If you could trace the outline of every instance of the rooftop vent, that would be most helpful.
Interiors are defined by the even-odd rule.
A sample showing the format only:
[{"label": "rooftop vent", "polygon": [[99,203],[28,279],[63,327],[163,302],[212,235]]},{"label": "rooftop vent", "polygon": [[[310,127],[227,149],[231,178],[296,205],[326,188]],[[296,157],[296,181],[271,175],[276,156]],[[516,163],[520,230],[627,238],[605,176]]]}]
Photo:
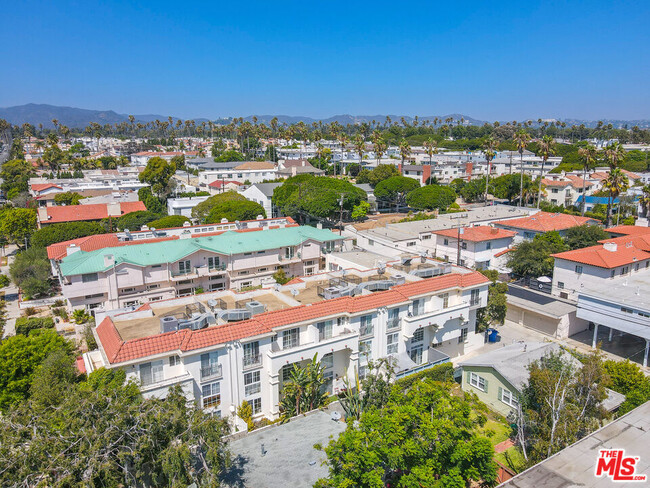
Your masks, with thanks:
[{"label": "rooftop vent", "polygon": [[613,242],[606,242],[605,244],[604,242],[603,248],[607,251],[612,252],[616,252],[617,250],[617,244]]}]

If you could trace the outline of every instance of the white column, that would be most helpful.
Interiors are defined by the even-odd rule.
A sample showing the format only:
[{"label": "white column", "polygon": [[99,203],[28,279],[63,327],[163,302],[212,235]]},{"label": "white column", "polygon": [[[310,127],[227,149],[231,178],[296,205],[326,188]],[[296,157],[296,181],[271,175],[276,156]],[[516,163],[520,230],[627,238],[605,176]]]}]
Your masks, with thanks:
[{"label": "white column", "polygon": [[598,330],[599,324],[594,324],[594,330],[592,344],[592,348],[596,348],[597,344],[597,340]]},{"label": "white column", "polygon": [[609,334],[608,341],[611,342],[613,337],[613,328],[610,327],[609,330]]},{"label": "white column", "polygon": [[650,346],[650,340],[646,339],[646,344],[644,357],[643,366],[646,367],[647,367],[648,363],[648,358]]}]

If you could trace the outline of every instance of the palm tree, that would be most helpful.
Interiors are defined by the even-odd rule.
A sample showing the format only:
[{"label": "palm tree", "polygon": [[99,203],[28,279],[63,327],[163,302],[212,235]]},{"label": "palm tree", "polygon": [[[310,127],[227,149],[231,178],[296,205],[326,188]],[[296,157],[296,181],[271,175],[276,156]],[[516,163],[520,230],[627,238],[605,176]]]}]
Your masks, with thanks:
[{"label": "palm tree", "polygon": [[579,155],[582,160],[583,164],[582,198],[581,213],[584,217],[585,210],[586,200],[585,188],[586,184],[586,178],[588,170],[593,168],[598,156],[598,151],[595,146],[589,144],[585,147],[579,149]]},{"label": "palm tree", "polygon": [[607,178],[603,182],[603,187],[609,190],[607,210],[606,227],[611,227],[611,217],[612,205],[615,200],[620,194],[625,192],[629,187],[629,181],[627,177],[620,168],[616,168],[611,169]]},{"label": "palm tree", "polygon": [[642,194],[640,198],[640,203],[642,207],[645,217],[648,218],[650,217],[650,184],[646,184],[642,189]]},{"label": "palm tree", "polygon": [[485,193],[485,204],[487,207],[488,201],[488,195],[489,181],[491,166],[491,162],[494,158],[497,152],[495,151],[497,143],[493,136],[489,135],[485,140],[483,144],[483,150],[487,164],[486,184]]},{"label": "palm tree", "polygon": [[538,197],[536,207],[539,208],[542,194],[542,181],[544,174],[544,168],[545,164],[549,157],[555,154],[555,143],[553,138],[549,135],[544,135],[539,143],[539,150],[538,152],[542,159],[542,163],[540,171],[540,177],[538,193]]},{"label": "palm tree", "polygon": [[430,137],[430,138],[426,140],[423,144],[425,149],[425,153],[429,156],[429,165],[433,164],[432,163],[432,159],[433,155],[438,153],[438,142],[434,139]]},{"label": "palm tree", "polygon": [[365,148],[365,142],[363,137],[361,134],[357,134],[354,139],[353,144],[357,153],[359,156],[359,163],[360,167],[362,166],[364,150]]},{"label": "palm tree", "polygon": [[530,134],[523,129],[521,129],[515,133],[513,138],[516,144],[517,149],[520,155],[520,189],[519,206],[522,207],[523,193],[523,181],[524,177],[523,162],[523,153],[525,150],[527,145],[531,138]]},{"label": "palm tree", "polygon": [[403,174],[403,169],[406,159],[410,156],[411,152],[411,147],[407,140],[403,138],[399,145],[399,149],[401,157],[402,165],[401,163],[400,173]]},{"label": "palm tree", "polygon": [[383,156],[387,149],[387,145],[383,139],[379,136],[374,138],[373,144],[373,148],[376,156],[378,166],[379,165]]},{"label": "palm tree", "polygon": [[617,168],[623,159],[625,158],[626,152],[622,145],[618,142],[613,142],[606,147],[604,152],[607,162],[611,169]]}]

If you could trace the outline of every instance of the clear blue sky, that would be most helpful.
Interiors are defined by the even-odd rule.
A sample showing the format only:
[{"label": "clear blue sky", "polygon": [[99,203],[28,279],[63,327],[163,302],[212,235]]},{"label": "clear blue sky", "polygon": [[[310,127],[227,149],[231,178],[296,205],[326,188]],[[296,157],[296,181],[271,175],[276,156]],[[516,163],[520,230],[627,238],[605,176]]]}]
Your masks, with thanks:
[{"label": "clear blue sky", "polygon": [[151,113],[189,117],[245,116],[252,114],[280,114],[325,117],[340,113],[361,114],[440,115],[455,112],[486,120],[547,117],[606,118],[650,118],[650,0],[531,1],[350,1],[209,1],[111,1],[17,0],[3,2],[0,18],[0,59],[4,66],[0,84],[0,107],[31,102],[110,110],[131,114]]}]

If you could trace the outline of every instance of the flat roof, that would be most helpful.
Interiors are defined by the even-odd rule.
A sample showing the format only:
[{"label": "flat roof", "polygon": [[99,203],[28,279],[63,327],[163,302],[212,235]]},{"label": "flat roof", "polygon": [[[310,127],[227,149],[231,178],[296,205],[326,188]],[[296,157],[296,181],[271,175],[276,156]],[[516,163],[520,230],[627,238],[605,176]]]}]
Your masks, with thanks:
[{"label": "flat roof", "polygon": [[506,297],[509,304],[520,306],[537,313],[559,319],[572,312],[576,312],[577,307],[575,303],[568,300],[553,296],[547,293],[540,292],[508,283],[508,291]]},{"label": "flat roof", "polygon": [[[234,459],[233,466],[224,473],[223,479],[225,486],[241,488],[301,488],[312,486],[320,478],[328,476],[328,468],[321,463],[326,459],[325,452],[314,449],[314,444],[320,444],[324,447],[346,429],[346,423],[342,420],[336,421],[331,419],[331,411],[343,412],[337,401],[324,410],[297,417],[284,424],[279,424],[249,433],[228,443]],[[261,454],[263,444],[265,453]]]},{"label": "flat roof", "polygon": [[[647,449],[650,444],[650,401],[640,406],[545,460],[519,474],[499,486],[506,488],[564,488],[572,486],[602,488],[616,485],[607,475],[596,479],[595,472],[600,449],[625,449],[625,455],[639,457],[636,467],[636,474],[650,474],[650,456]],[[621,484],[619,486],[643,486],[644,483]]]},{"label": "flat roof", "polygon": [[615,303],[628,305],[632,307],[650,311],[650,304],[648,301],[648,290],[650,290],[650,271],[643,269],[643,270],[607,281],[606,287],[593,283],[587,283],[579,290],[579,294],[583,294]]}]

